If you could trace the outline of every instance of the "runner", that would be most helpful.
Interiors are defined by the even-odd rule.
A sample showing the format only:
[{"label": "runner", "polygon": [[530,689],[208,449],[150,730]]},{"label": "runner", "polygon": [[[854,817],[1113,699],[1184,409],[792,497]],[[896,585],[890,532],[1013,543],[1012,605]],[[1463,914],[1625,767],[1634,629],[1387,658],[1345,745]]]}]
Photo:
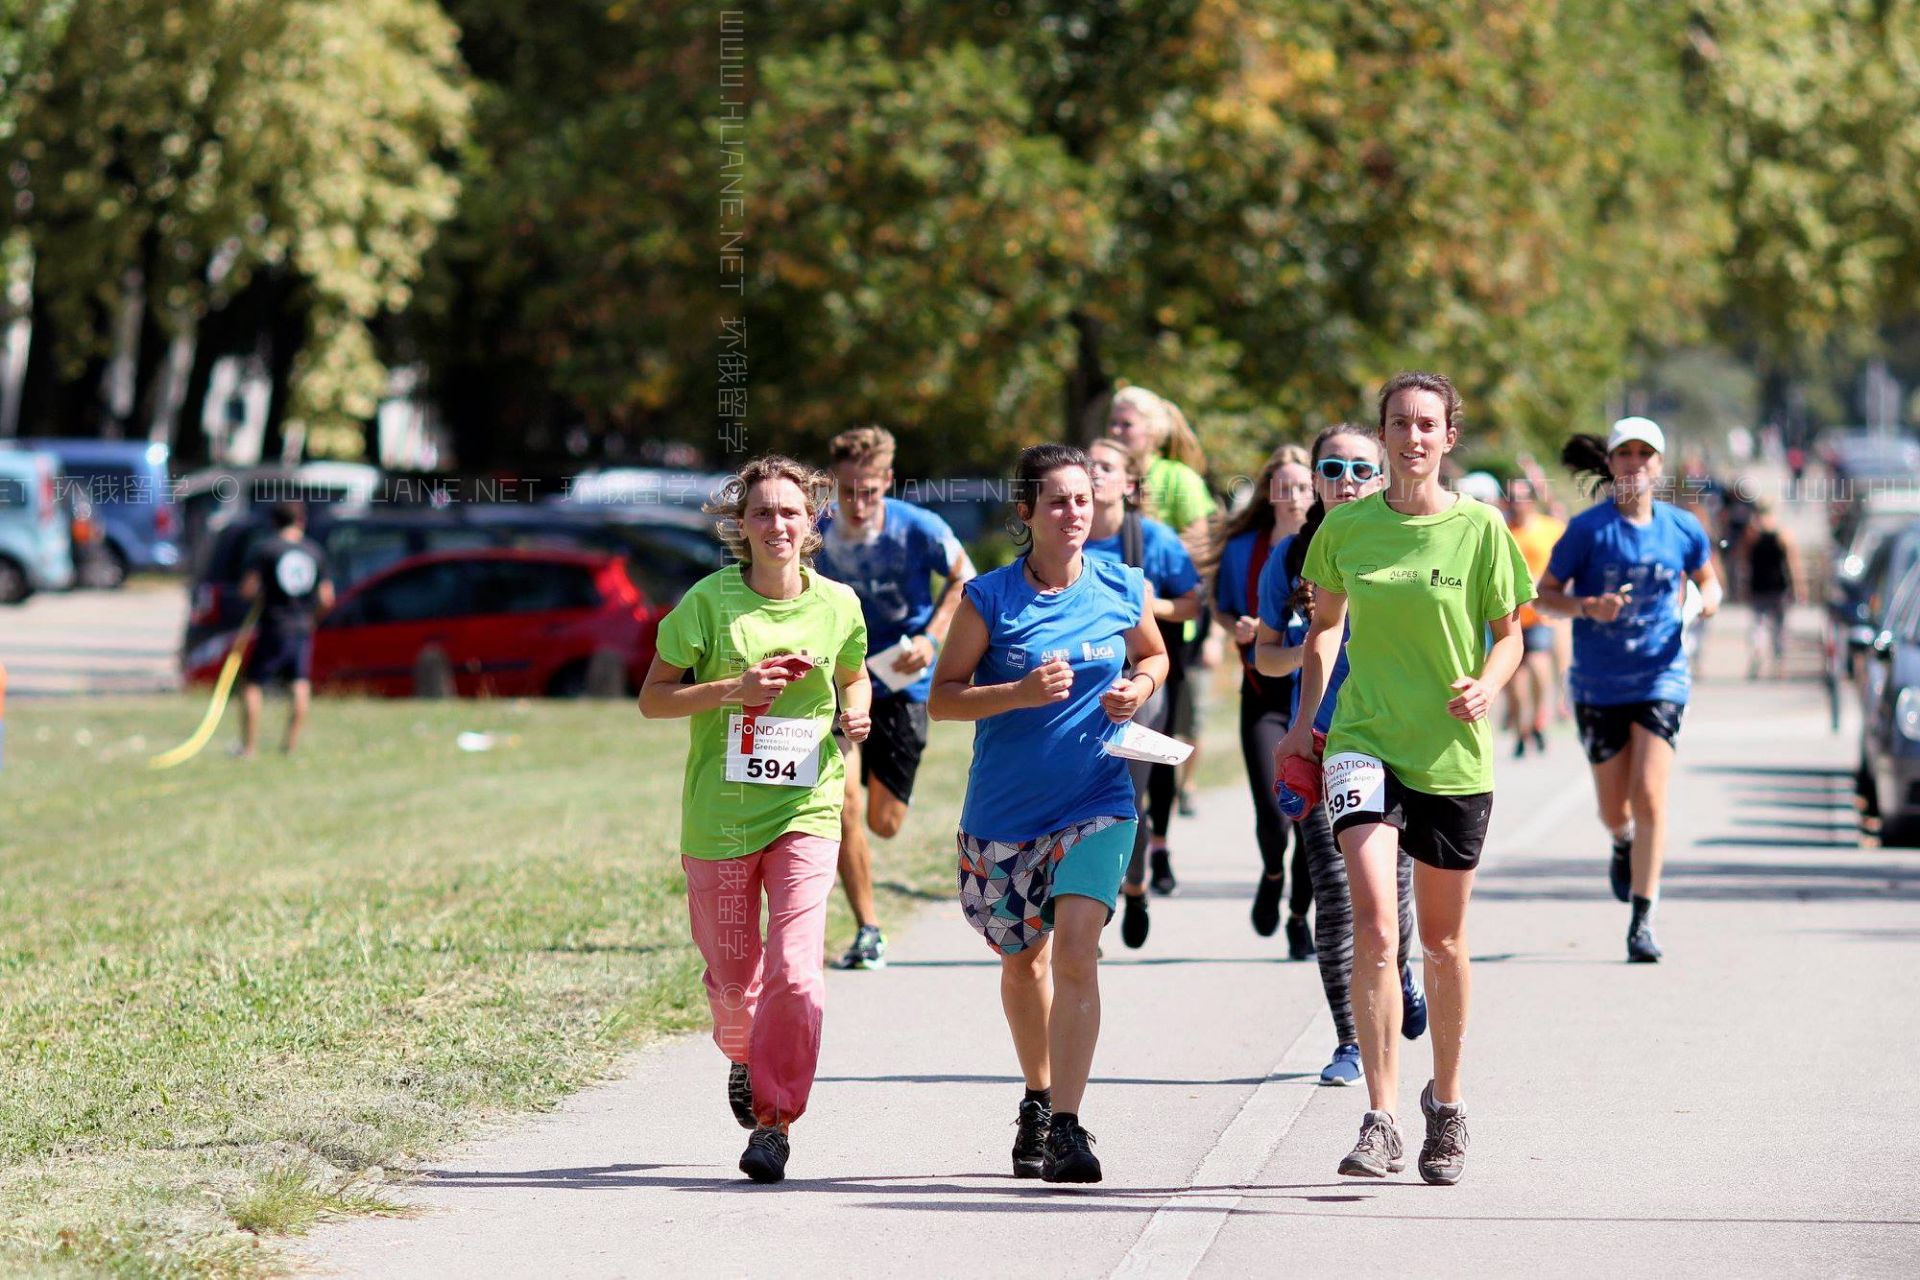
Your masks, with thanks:
[{"label": "runner", "polygon": [[[850,589],[819,576],[807,565],[820,541],[815,526],[827,478],[785,457],[769,456],[748,463],[709,512],[722,517],[720,533],[740,563],[696,582],[658,627],[658,652],[641,691],[640,711],[650,718],[692,717],[682,803],[681,845],[693,938],[703,958],[714,1040],[729,1060],[728,1096],[738,1123],[754,1130],[738,1165],[754,1182],[782,1181],[789,1154],[789,1126],[804,1113],[819,1057],[824,990],[821,966],[827,904],[835,872],[845,769],[833,734],[836,685],[842,707],[837,723],[855,744],[866,738],[870,724],[865,628],[858,599]],[[759,926],[763,893],[767,920],[764,941]]]},{"label": "runner", "polygon": [[[1424,1181],[1448,1186],[1462,1177],[1467,1139],[1461,1063],[1470,989],[1464,918],[1492,807],[1491,705],[1523,654],[1516,609],[1532,595],[1525,563],[1496,510],[1441,488],[1439,464],[1459,439],[1460,399],[1449,381],[1435,373],[1406,373],[1385,383],[1379,401],[1389,488],[1329,512],[1313,538],[1301,575],[1315,587],[1297,717],[1279,747],[1280,757],[1318,758],[1311,732],[1351,614],[1350,673],[1340,692],[1324,755],[1326,802],[1345,862],[1355,916],[1353,1002],[1370,1105],[1356,1145],[1338,1167],[1342,1175],[1380,1177],[1405,1167],[1395,1112],[1398,1089],[1397,923],[1394,886],[1400,850],[1415,860],[1413,883],[1433,1034],[1434,1075],[1420,1094],[1427,1130],[1417,1166]],[[1487,623],[1496,637],[1489,650],[1482,641]]]},{"label": "runner", "polygon": [[[1126,387],[1114,395],[1109,413],[1108,435],[1121,441],[1146,468],[1145,493],[1158,517],[1177,532],[1204,578],[1211,570],[1215,559],[1210,523],[1216,506],[1204,480],[1206,460],[1198,440],[1178,406],[1144,387]],[[1170,666],[1165,693],[1167,733],[1197,747],[1183,767],[1155,765],[1149,775],[1151,884],[1154,892],[1168,896],[1178,887],[1166,839],[1183,775],[1189,776],[1196,760],[1203,697],[1202,670],[1189,682],[1189,669],[1198,666],[1196,650],[1206,642],[1205,614],[1195,622],[1160,627]]]},{"label": "runner", "polygon": [[[1290,727],[1298,706],[1298,674],[1303,658],[1313,590],[1300,580],[1300,571],[1327,511],[1376,491],[1385,480],[1377,430],[1354,424],[1339,424],[1321,431],[1312,444],[1314,503],[1300,532],[1277,546],[1261,574],[1255,655],[1261,675],[1286,678],[1293,696],[1286,723]],[[1363,1072],[1351,996],[1354,945],[1352,906],[1346,871],[1324,803],[1313,804],[1296,825],[1309,857],[1308,872],[1315,904],[1316,948],[1323,989],[1336,1031],[1336,1049],[1320,1076],[1322,1085],[1343,1086],[1359,1081]],[[1414,983],[1410,966],[1412,946],[1412,862],[1403,850],[1397,860],[1396,879],[1403,1037],[1416,1040],[1425,1030],[1428,1022],[1426,1002]],[[1347,669],[1344,640],[1314,720],[1314,728],[1323,735],[1329,728]],[[1266,767],[1277,770],[1280,762],[1274,757]]]},{"label": "runner", "polygon": [[[836,505],[821,521],[822,544],[814,563],[821,574],[851,586],[860,600],[867,627],[875,689],[871,709],[872,736],[860,747],[841,742],[847,761],[846,795],[841,817],[840,881],[857,923],[856,936],[837,965],[843,969],[879,969],[885,964],[886,941],[875,914],[871,849],[866,830],[886,839],[896,835],[905,821],[917,772],[927,743],[926,698],[931,685],[932,663],[961,599],[960,587],[975,574],[970,559],[944,520],[918,506],[887,496],[893,484],[894,437],[882,427],[870,426],[841,433],[829,444]],[[935,578],[945,580],[937,603],[932,590]]]},{"label": "runner", "polygon": [[1079,1114],[1099,1031],[1098,940],[1114,906],[1134,842],[1134,796],[1124,759],[1104,753],[1102,743],[1161,687],[1167,664],[1157,628],[1151,625],[1152,594],[1140,571],[1083,554],[1093,503],[1087,456],[1078,448],[1049,444],[1023,450],[1015,475],[1016,512],[1025,529],[1026,555],[967,584],[965,598],[940,658],[929,708],[935,719],[976,720],[974,751],[958,836],[960,896],[967,918],[1001,957],[1002,1002],[1027,1088],[1019,1109],[1013,1157],[1014,1176],[1073,1183],[1098,1182],[1103,1173]]},{"label": "runner", "polygon": [[1575,620],[1571,688],[1580,735],[1591,766],[1602,821],[1614,838],[1608,878],[1617,900],[1632,903],[1626,950],[1630,962],[1653,963],[1663,957],[1651,927],[1664,858],[1666,796],[1676,740],[1690,689],[1690,669],[1683,643],[1682,599],[1689,579],[1700,589],[1701,617],[1712,617],[1722,596],[1706,532],[1694,516],[1652,496],[1661,476],[1665,441],[1659,425],[1640,416],[1616,421],[1604,445],[1595,435],[1577,435],[1566,445],[1562,459],[1573,471],[1599,476],[1610,494],[1571,521],[1540,582],[1540,607]]},{"label": "runner", "polygon": [[[1119,441],[1109,438],[1095,441],[1087,448],[1095,506],[1084,553],[1140,568],[1154,594],[1153,611],[1157,622],[1176,623],[1199,616],[1202,590],[1199,575],[1179,538],[1165,525],[1148,517],[1139,463]],[[1128,767],[1135,791],[1137,822],[1134,848],[1123,887],[1121,937],[1128,948],[1143,946],[1150,928],[1147,894],[1148,785],[1153,765],[1147,762],[1130,762]],[[1132,719],[1156,732],[1165,730],[1166,697],[1158,690]]]},{"label": "runner", "polygon": [[1774,679],[1785,675],[1785,616],[1794,594],[1793,560],[1796,551],[1788,533],[1779,523],[1771,499],[1761,497],[1753,503],[1753,518],[1742,532],[1740,542],[1753,618],[1748,679],[1758,679],[1767,658],[1771,658]]},{"label": "runner", "polygon": [[272,507],[273,536],[261,540],[248,554],[239,591],[246,601],[259,601],[261,610],[254,642],[243,669],[242,738],[233,755],[251,760],[256,753],[266,684],[285,683],[290,691],[290,711],[282,743],[283,753],[295,751],[311,705],[311,663],[316,623],[334,606],[334,588],[323,548],[306,537],[306,516],[303,504],[285,501]]},{"label": "runner", "polygon": [[[1274,450],[1261,469],[1250,501],[1227,525],[1215,588],[1215,608],[1222,625],[1231,630],[1241,658],[1239,729],[1244,761],[1255,808],[1255,832],[1263,869],[1253,900],[1251,920],[1259,936],[1271,936],[1278,926],[1285,882],[1288,837],[1294,826],[1280,810],[1274,787],[1274,748],[1290,721],[1296,682],[1292,671],[1263,678],[1254,665],[1263,572],[1276,548],[1302,528],[1314,498],[1308,451],[1291,443]],[[1312,882],[1303,838],[1296,843],[1293,861],[1294,878],[1286,932],[1291,960],[1304,960],[1315,952],[1305,915],[1312,903]]]},{"label": "runner", "polygon": [[[1520,615],[1524,656],[1520,670],[1507,691],[1508,726],[1515,736],[1514,758],[1522,758],[1530,745],[1538,755],[1547,751],[1546,733],[1552,717],[1556,692],[1554,655],[1559,625],[1531,603],[1521,606]],[[1545,572],[1552,549],[1565,530],[1565,525],[1539,510],[1532,480],[1523,477],[1513,480],[1507,489],[1506,514],[1508,526],[1521,550],[1533,581]]]}]

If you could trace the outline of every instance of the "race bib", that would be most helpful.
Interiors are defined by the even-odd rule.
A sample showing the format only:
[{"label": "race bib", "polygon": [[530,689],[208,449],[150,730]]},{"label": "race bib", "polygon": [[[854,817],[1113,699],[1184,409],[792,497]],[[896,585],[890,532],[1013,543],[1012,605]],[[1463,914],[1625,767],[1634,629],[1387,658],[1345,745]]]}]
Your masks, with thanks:
[{"label": "race bib", "polygon": [[730,716],[724,776],[728,782],[813,788],[819,781],[821,724],[813,719],[763,716],[743,713]]},{"label": "race bib", "polygon": [[1375,757],[1349,752],[1327,757],[1323,767],[1325,802],[1331,820],[1353,813],[1379,815],[1384,811],[1386,774],[1382,762]]}]

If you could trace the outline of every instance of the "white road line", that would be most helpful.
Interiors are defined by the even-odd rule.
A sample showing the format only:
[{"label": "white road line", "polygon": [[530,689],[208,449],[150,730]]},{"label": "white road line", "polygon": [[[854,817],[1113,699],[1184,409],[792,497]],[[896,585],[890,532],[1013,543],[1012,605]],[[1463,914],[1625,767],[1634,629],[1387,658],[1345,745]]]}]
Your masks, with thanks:
[{"label": "white road line", "polygon": [[[1224,1189],[1176,1195],[1163,1202],[1112,1275],[1118,1280],[1190,1276],[1202,1261],[1248,1185],[1260,1174],[1318,1089],[1314,1079],[1321,1064],[1321,1047],[1332,1040],[1331,1018],[1323,1009],[1305,1026],[1261,1084],[1255,1088],[1195,1170],[1189,1186]],[[1498,848],[1501,853],[1520,853],[1551,830],[1579,805],[1591,802],[1592,792],[1585,776],[1576,785],[1563,788],[1548,803],[1532,811],[1519,829],[1499,837]]]},{"label": "white road line", "polygon": [[[1224,1189],[1172,1196],[1162,1204],[1112,1275],[1131,1278],[1187,1276],[1198,1266],[1250,1183],[1265,1166],[1314,1093],[1324,1045],[1332,1041],[1331,1017],[1323,1010],[1311,1018],[1264,1081],[1256,1087],[1196,1168],[1189,1186]],[[1305,1074],[1305,1079],[1275,1078]]]}]

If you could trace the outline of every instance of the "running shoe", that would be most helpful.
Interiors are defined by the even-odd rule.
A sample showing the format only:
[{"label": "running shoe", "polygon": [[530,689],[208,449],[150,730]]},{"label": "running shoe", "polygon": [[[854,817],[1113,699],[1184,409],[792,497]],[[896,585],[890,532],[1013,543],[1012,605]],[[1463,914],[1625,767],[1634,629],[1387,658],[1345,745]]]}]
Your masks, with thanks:
[{"label": "running shoe", "polygon": [[1545,754],[1547,750],[1547,740],[1543,732],[1539,729],[1534,729],[1529,736],[1536,754]]},{"label": "running shoe", "polygon": [[744,1129],[754,1129],[757,1124],[754,1108],[754,1101],[748,1066],[744,1063],[731,1063],[728,1075],[727,1097],[736,1120]]},{"label": "running shoe", "polygon": [[844,970],[878,970],[885,967],[886,939],[877,925],[861,925],[852,943],[835,966]]},{"label": "running shoe", "polygon": [[1121,937],[1127,947],[1137,949],[1143,945],[1148,936],[1150,925],[1147,896],[1144,892],[1138,895],[1122,893]]},{"label": "running shoe", "polygon": [[1609,870],[1610,884],[1614,897],[1623,904],[1629,902],[1631,897],[1631,838],[1622,839],[1616,837],[1613,842]]},{"label": "running shoe", "polygon": [[1339,1164],[1338,1173],[1343,1176],[1377,1178],[1402,1171],[1405,1166],[1403,1141],[1391,1115],[1383,1111],[1369,1110],[1363,1118],[1356,1146]]},{"label": "running shoe", "polygon": [[1425,1120],[1426,1134],[1417,1164],[1420,1175],[1428,1184],[1453,1185],[1459,1181],[1464,1171],[1464,1159],[1468,1141],[1464,1104],[1438,1105],[1433,1098],[1433,1083],[1430,1079],[1422,1091],[1420,1105]]},{"label": "running shoe", "polygon": [[1269,937],[1274,934],[1279,924],[1284,882],[1282,877],[1270,877],[1263,875],[1258,882],[1251,912],[1252,926],[1261,937]]},{"label": "running shoe", "polygon": [[1176,808],[1179,815],[1185,817],[1193,817],[1196,813],[1196,808],[1189,789],[1181,788],[1177,795]]},{"label": "running shoe", "polygon": [[1400,970],[1403,1005],[1403,1017],[1402,1034],[1407,1040],[1417,1040],[1427,1029],[1429,1020],[1427,1003],[1413,977],[1410,966],[1403,965]]},{"label": "running shoe", "polygon": [[1171,869],[1169,851],[1164,848],[1150,852],[1150,886],[1154,892],[1163,896],[1173,895],[1177,886],[1177,881]]},{"label": "running shoe", "polygon": [[1627,954],[1629,963],[1658,963],[1664,955],[1654,938],[1650,920],[1644,918],[1633,921],[1627,937]]},{"label": "running shoe", "polygon": [[1316,949],[1312,933],[1304,917],[1290,915],[1286,923],[1286,935],[1288,942],[1290,960],[1303,961],[1316,955]]},{"label": "running shoe", "polygon": [[1362,1080],[1364,1071],[1358,1045],[1354,1043],[1338,1045],[1332,1058],[1320,1074],[1320,1084],[1330,1086],[1346,1086]]},{"label": "running shoe", "polygon": [[1523,759],[1526,754],[1528,743],[1528,738],[1526,734],[1521,734],[1516,737],[1513,754],[1515,760]]},{"label": "running shoe", "polygon": [[1041,1177],[1052,1115],[1049,1103],[1034,1099],[1025,1099],[1021,1103],[1015,1123],[1017,1127],[1016,1138],[1012,1151],[1013,1174],[1015,1178],[1026,1179]]},{"label": "running shoe", "polygon": [[1062,1114],[1054,1117],[1049,1129],[1041,1173],[1042,1180],[1055,1183],[1096,1183],[1102,1180],[1101,1164],[1091,1148],[1095,1140],[1077,1121],[1077,1117]]},{"label": "running shoe", "polygon": [[790,1148],[788,1136],[772,1126],[760,1126],[755,1129],[739,1162],[739,1169],[757,1183],[777,1183],[784,1179]]}]

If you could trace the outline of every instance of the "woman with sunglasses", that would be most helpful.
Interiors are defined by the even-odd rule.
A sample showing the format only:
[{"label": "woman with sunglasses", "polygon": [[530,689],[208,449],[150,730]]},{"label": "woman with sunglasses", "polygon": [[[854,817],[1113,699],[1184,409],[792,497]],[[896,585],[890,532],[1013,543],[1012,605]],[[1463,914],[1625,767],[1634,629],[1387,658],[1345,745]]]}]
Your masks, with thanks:
[{"label": "woman with sunglasses", "polygon": [[[1298,677],[1312,606],[1312,589],[1301,580],[1301,569],[1327,512],[1374,492],[1381,485],[1383,468],[1379,441],[1373,429],[1355,424],[1340,424],[1323,430],[1312,444],[1314,501],[1302,530],[1279,547],[1268,563],[1260,585],[1256,659],[1263,675],[1286,676],[1293,688],[1288,725],[1298,709]],[[1297,824],[1308,856],[1308,869],[1315,910],[1316,949],[1323,989],[1336,1032],[1336,1049],[1320,1076],[1322,1085],[1343,1086],[1358,1082],[1363,1072],[1351,994],[1354,948],[1352,904],[1346,872],[1324,803],[1316,803]],[[1426,1003],[1414,983],[1409,965],[1412,939],[1411,860],[1403,851],[1397,865],[1398,958],[1402,1005],[1401,1034],[1415,1040],[1426,1029]],[[1348,673],[1344,642],[1314,720],[1314,729],[1325,734],[1333,717],[1339,688]]]},{"label": "woman with sunglasses", "polygon": [[1561,456],[1572,469],[1601,478],[1609,496],[1570,521],[1540,580],[1540,605],[1549,612],[1574,617],[1573,660],[1569,680],[1580,735],[1591,765],[1602,820],[1613,836],[1610,885],[1617,900],[1631,904],[1626,957],[1633,963],[1656,963],[1663,956],[1651,929],[1664,855],[1667,789],[1676,739],[1691,687],[1681,603],[1689,580],[1700,589],[1702,617],[1714,614],[1722,597],[1706,532],[1694,515],[1652,497],[1661,476],[1665,440],[1657,423],[1631,416],[1615,423],[1604,445],[1595,435],[1575,435]]},{"label": "woman with sunglasses", "polygon": [[[1434,1074],[1420,1095],[1427,1130],[1417,1166],[1424,1181],[1449,1186],[1462,1177],[1467,1143],[1462,1058],[1470,990],[1464,919],[1492,808],[1493,744],[1488,711],[1523,656],[1517,608],[1534,595],[1523,558],[1497,509],[1446,490],[1439,479],[1443,458],[1459,442],[1461,401],[1451,382],[1436,373],[1406,373],[1387,381],[1378,399],[1388,482],[1386,489],[1330,511],[1313,538],[1301,574],[1314,587],[1313,618],[1305,643],[1299,714],[1279,750],[1283,758],[1322,759],[1311,732],[1349,623],[1348,670],[1328,732],[1323,761],[1326,804],[1345,863],[1355,916],[1352,997],[1369,1101],[1357,1143],[1337,1169],[1346,1176],[1384,1177],[1406,1165],[1396,1110],[1402,1002],[1395,997],[1398,930],[1395,885],[1400,852],[1414,859],[1413,889],[1433,1036]],[[1489,623],[1495,639],[1488,649],[1482,639]]]},{"label": "woman with sunglasses", "polygon": [[[1227,525],[1215,587],[1215,615],[1230,629],[1241,656],[1240,740],[1255,811],[1255,833],[1264,872],[1255,890],[1251,923],[1262,937],[1272,936],[1278,926],[1285,881],[1288,837],[1294,826],[1281,811],[1273,786],[1273,750],[1290,721],[1295,680],[1292,672],[1264,677],[1254,663],[1263,573],[1277,549],[1303,525],[1314,496],[1307,450],[1290,443],[1273,451],[1260,471],[1251,500]],[[1304,845],[1296,845],[1287,932],[1290,959],[1305,960],[1314,950],[1305,915],[1311,905],[1311,882]]]}]

